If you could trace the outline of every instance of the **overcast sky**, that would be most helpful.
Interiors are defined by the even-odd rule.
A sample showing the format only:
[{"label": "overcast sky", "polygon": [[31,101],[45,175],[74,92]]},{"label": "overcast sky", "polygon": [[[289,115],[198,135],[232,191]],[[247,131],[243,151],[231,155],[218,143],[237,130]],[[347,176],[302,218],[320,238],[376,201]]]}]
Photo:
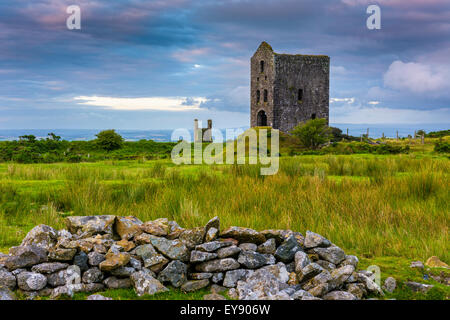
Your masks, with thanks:
[{"label": "overcast sky", "polygon": [[[167,129],[192,126],[192,119],[213,119],[215,126],[223,128],[249,126],[249,59],[262,41],[267,41],[278,53],[326,54],[331,57],[330,118],[331,123],[428,123],[450,123],[450,0],[283,0],[234,0],[229,1],[207,0],[196,1],[182,0],[120,0],[8,0],[0,2],[0,128],[66,128]],[[367,8],[371,3],[381,6],[381,30],[368,30],[366,26]],[[76,4],[81,8],[81,30],[67,30],[67,6]]]}]

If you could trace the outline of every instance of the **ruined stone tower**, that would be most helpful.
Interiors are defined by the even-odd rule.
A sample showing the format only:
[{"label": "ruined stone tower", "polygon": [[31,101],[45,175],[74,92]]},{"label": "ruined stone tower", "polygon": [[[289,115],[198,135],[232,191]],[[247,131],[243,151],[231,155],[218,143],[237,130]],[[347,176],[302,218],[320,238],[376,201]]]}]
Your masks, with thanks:
[{"label": "ruined stone tower", "polygon": [[[194,142],[213,142],[212,133],[212,120],[208,118],[207,124],[208,122],[208,127],[206,128],[199,127],[199,123],[198,119],[194,119]],[[201,123],[200,121],[200,125],[201,127]]]},{"label": "ruined stone tower", "polygon": [[279,54],[274,52],[271,46],[263,41],[251,59],[251,127],[260,126],[269,126],[284,132],[290,132],[298,123],[320,117],[329,120],[329,73],[330,57],[321,55]]}]

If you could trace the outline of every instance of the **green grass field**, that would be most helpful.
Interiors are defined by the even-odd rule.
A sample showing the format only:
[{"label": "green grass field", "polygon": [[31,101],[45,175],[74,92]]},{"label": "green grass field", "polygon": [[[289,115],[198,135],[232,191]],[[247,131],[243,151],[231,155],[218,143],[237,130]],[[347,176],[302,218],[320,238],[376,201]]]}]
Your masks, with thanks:
[{"label": "green grass field", "polygon": [[[250,227],[258,230],[279,228],[303,232],[310,230],[323,235],[344,249],[347,254],[356,254],[364,267],[375,263],[381,267],[382,278],[392,275],[399,280],[413,280],[437,285],[429,297],[444,298],[449,296],[448,288],[432,280],[425,281],[420,273],[408,267],[412,260],[425,260],[434,254],[445,262],[450,263],[448,231],[450,223],[449,206],[449,175],[450,163],[448,157],[437,155],[423,148],[422,152],[397,155],[339,155],[282,157],[278,174],[271,176],[259,176],[259,166],[208,165],[188,165],[176,166],[169,160],[137,161],[113,161],[71,164],[0,164],[0,251],[7,252],[8,248],[18,244],[32,227],[41,223],[58,228],[64,228],[64,217],[70,215],[95,215],[99,214],[132,215],[144,221],[166,217],[186,228],[204,225],[213,216],[219,216],[223,228],[233,225]],[[412,298],[404,290],[400,290],[397,298]]]}]

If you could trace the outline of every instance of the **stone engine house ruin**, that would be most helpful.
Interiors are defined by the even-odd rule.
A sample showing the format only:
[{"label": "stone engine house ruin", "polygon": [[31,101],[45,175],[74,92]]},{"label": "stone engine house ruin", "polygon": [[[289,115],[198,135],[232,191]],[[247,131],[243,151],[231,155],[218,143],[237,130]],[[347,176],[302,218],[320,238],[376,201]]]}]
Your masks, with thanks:
[{"label": "stone engine house ruin", "polygon": [[316,118],[325,118],[329,122],[329,76],[330,60],[329,56],[319,55],[282,54],[275,53],[268,43],[263,41],[251,59],[251,127],[260,126],[269,126],[284,132],[288,132],[301,122]]}]

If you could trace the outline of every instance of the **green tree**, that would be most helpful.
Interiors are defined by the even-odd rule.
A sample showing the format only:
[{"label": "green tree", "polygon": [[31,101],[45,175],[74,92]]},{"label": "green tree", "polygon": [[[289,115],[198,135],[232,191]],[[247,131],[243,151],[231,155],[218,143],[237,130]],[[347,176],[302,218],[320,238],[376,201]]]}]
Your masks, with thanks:
[{"label": "green tree", "polygon": [[291,132],[294,136],[298,137],[303,146],[310,148],[316,149],[320,145],[328,141],[332,138],[331,130],[327,124],[326,119],[321,119],[317,118],[317,119],[308,120],[307,122],[301,123],[294,128]]},{"label": "green tree", "polygon": [[97,139],[95,141],[96,145],[100,148],[107,151],[111,151],[116,150],[122,148],[124,140],[123,140],[122,136],[121,136],[113,130],[106,130],[102,131],[96,135]]}]

